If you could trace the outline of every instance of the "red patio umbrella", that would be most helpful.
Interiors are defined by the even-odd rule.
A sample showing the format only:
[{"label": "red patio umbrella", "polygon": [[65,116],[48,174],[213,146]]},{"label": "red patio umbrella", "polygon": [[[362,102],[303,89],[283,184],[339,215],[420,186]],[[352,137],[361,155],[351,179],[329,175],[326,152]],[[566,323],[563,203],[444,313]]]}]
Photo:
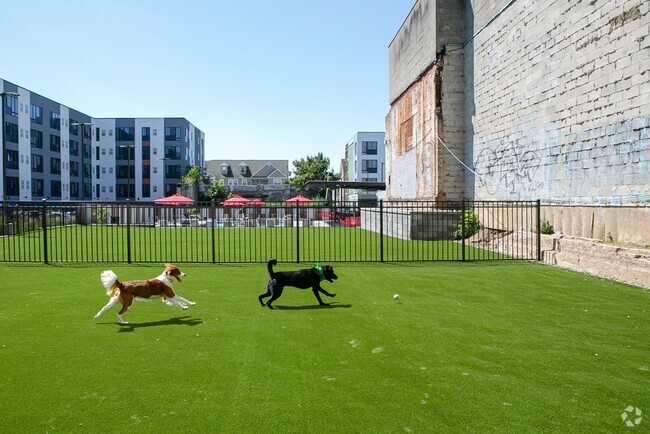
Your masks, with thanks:
[{"label": "red patio umbrella", "polygon": [[185,205],[194,204],[195,202],[194,200],[181,195],[177,193],[170,196],[157,199],[154,200],[154,203],[164,205]]},{"label": "red patio umbrella", "polygon": [[293,205],[298,204],[310,204],[314,202],[310,199],[301,195],[299,195],[282,202],[285,204]]},{"label": "red patio umbrella", "polygon": [[249,203],[251,201],[238,195],[236,195],[220,203],[225,206],[232,206],[234,207],[243,206]]},{"label": "red patio umbrella", "polygon": [[256,199],[251,200],[248,204],[248,205],[255,206],[265,206],[266,204],[265,202],[261,200],[256,198]]}]

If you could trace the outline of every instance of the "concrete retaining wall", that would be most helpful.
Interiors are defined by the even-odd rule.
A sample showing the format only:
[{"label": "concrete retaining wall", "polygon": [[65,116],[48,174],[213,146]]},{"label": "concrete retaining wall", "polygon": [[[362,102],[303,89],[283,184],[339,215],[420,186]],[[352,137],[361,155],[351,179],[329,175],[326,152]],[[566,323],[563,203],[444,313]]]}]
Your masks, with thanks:
[{"label": "concrete retaining wall", "polygon": [[543,261],[548,264],[634,285],[650,289],[650,249],[630,249],[606,244],[598,240],[557,235],[555,236],[542,236],[542,245]]}]

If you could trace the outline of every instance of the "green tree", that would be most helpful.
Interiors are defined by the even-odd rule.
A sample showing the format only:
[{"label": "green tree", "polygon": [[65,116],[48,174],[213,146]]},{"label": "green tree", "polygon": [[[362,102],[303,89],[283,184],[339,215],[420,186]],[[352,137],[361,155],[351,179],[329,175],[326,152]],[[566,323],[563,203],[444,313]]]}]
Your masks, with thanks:
[{"label": "green tree", "polygon": [[314,197],[324,197],[326,192],[326,188],[306,188],[306,182],[315,180],[328,181],[340,180],[340,176],[330,169],[330,160],[321,153],[319,153],[315,156],[307,156],[306,159],[294,160],[292,165],[295,167],[294,176],[287,182],[299,192],[303,192],[308,193]]},{"label": "green tree", "polygon": [[207,189],[205,194],[208,200],[214,201],[215,203],[219,203],[227,199],[229,195],[229,193],[225,186],[221,184],[216,180],[213,180],[211,184]]},{"label": "green tree", "polygon": [[197,201],[204,201],[209,200],[205,193],[201,187],[203,185],[209,184],[210,182],[205,173],[203,168],[196,166],[189,166],[185,174],[181,179],[181,184],[188,186],[192,186],[193,190],[197,193]]}]

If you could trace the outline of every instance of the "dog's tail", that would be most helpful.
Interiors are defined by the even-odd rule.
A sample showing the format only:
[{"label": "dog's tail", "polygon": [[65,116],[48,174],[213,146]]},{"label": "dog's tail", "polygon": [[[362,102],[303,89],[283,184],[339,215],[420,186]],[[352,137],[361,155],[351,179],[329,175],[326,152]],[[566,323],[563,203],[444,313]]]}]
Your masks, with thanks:
[{"label": "dog's tail", "polygon": [[120,283],[116,274],[112,270],[108,270],[101,273],[100,278],[102,283],[106,290],[107,296],[113,296],[116,290],[118,290]]},{"label": "dog's tail", "polygon": [[270,259],[267,263],[267,267],[269,274],[271,278],[274,278],[275,272],[274,274],[273,266],[277,264],[277,260],[275,259]]}]

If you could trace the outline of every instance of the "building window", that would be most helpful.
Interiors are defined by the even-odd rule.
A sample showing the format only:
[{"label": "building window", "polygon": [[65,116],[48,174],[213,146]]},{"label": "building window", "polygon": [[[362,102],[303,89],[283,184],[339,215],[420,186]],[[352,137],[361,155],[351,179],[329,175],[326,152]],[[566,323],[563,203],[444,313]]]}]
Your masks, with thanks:
[{"label": "building window", "polygon": [[5,137],[7,141],[15,143],[18,143],[18,125],[13,123],[7,122],[5,122]]},{"label": "building window", "polygon": [[177,188],[176,184],[165,184],[165,196],[168,196],[177,192]]},{"label": "building window", "polygon": [[76,182],[71,182],[70,185],[70,194],[71,198],[78,198],[79,196],[79,184]]},{"label": "building window", "polygon": [[125,180],[134,179],[135,169],[136,168],[132,165],[118,165],[116,168],[116,178],[118,179]]},{"label": "building window", "polygon": [[50,158],[50,172],[51,174],[60,175],[61,173],[61,160],[57,158]]},{"label": "building window", "polygon": [[150,197],[150,186],[149,184],[145,184],[143,185],[142,186],[142,196],[147,198]]},{"label": "building window", "polygon": [[61,141],[59,136],[51,135],[50,136],[50,150],[54,152],[60,152],[61,145]]},{"label": "building window", "polygon": [[150,127],[142,127],[141,131],[142,133],[142,141],[150,141]]},{"label": "building window", "polygon": [[9,169],[18,169],[19,167],[19,163],[18,161],[19,155],[18,151],[12,150],[6,150],[6,164],[7,162],[6,168]]},{"label": "building window", "polygon": [[61,182],[57,180],[53,180],[51,181],[50,192],[50,196],[53,197],[60,197],[61,195]]},{"label": "building window", "polygon": [[150,158],[150,146],[143,146],[142,149],[142,159],[145,160],[149,160]]},{"label": "building window", "polygon": [[134,141],[135,129],[132,127],[117,127],[116,130],[116,141]]},{"label": "building window", "polygon": [[181,148],[178,144],[178,146],[165,146],[165,158],[173,160],[180,160],[181,158]]},{"label": "building window", "polygon": [[377,153],[377,141],[362,141],[362,153],[366,155],[376,155]]},{"label": "building window", "polygon": [[31,131],[31,135],[30,139],[31,147],[41,149],[43,148],[43,132],[41,131],[36,130],[32,129]]},{"label": "building window", "polygon": [[362,173],[377,173],[377,160],[362,160]]},{"label": "building window", "polygon": [[7,190],[6,195],[9,196],[19,196],[20,192],[19,189],[19,178],[17,177],[7,177],[6,180],[6,186]]},{"label": "building window", "polygon": [[165,166],[165,178],[170,179],[180,179],[181,177],[181,166],[179,165],[169,165]]},{"label": "building window", "polygon": [[34,105],[30,105],[30,118],[32,122],[42,125],[43,121],[43,111],[42,107]]},{"label": "building window", "polygon": [[181,128],[179,127],[165,127],[165,141],[180,141],[181,139]]},{"label": "building window", "polygon": [[41,155],[36,154],[32,154],[31,163],[31,168],[32,172],[42,173],[43,171],[43,156]]},{"label": "building window", "polygon": [[150,179],[150,165],[143,165],[142,168],[142,178],[145,179]]},{"label": "building window", "polygon": [[135,151],[134,146],[130,146],[123,145],[116,147],[116,159],[119,160],[134,160],[135,156]]},{"label": "building window", "polygon": [[17,97],[9,95],[5,96],[5,115],[17,116],[18,114],[18,101]]},{"label": "building window", "polygon": [[69,152],[71,156],[78,156],[79,154],[79,142],[75,140],[70,140],[69,147]]},{"label": "building window", "polygon": [[75,161],[71,161],[70,163],[70,167],[69,171],[70,176],[79,176],[79,163]]},{"label": "building window", "polygon": [[32,179],[32,196],[41,197],[45,196],[44,195],[44,183],[42,179]]},{"label": "building window", "polygon": [[50,128],[58,130],[60,130],[61,122],[61,118],[60,114],[52,112],[50,112]]}]

